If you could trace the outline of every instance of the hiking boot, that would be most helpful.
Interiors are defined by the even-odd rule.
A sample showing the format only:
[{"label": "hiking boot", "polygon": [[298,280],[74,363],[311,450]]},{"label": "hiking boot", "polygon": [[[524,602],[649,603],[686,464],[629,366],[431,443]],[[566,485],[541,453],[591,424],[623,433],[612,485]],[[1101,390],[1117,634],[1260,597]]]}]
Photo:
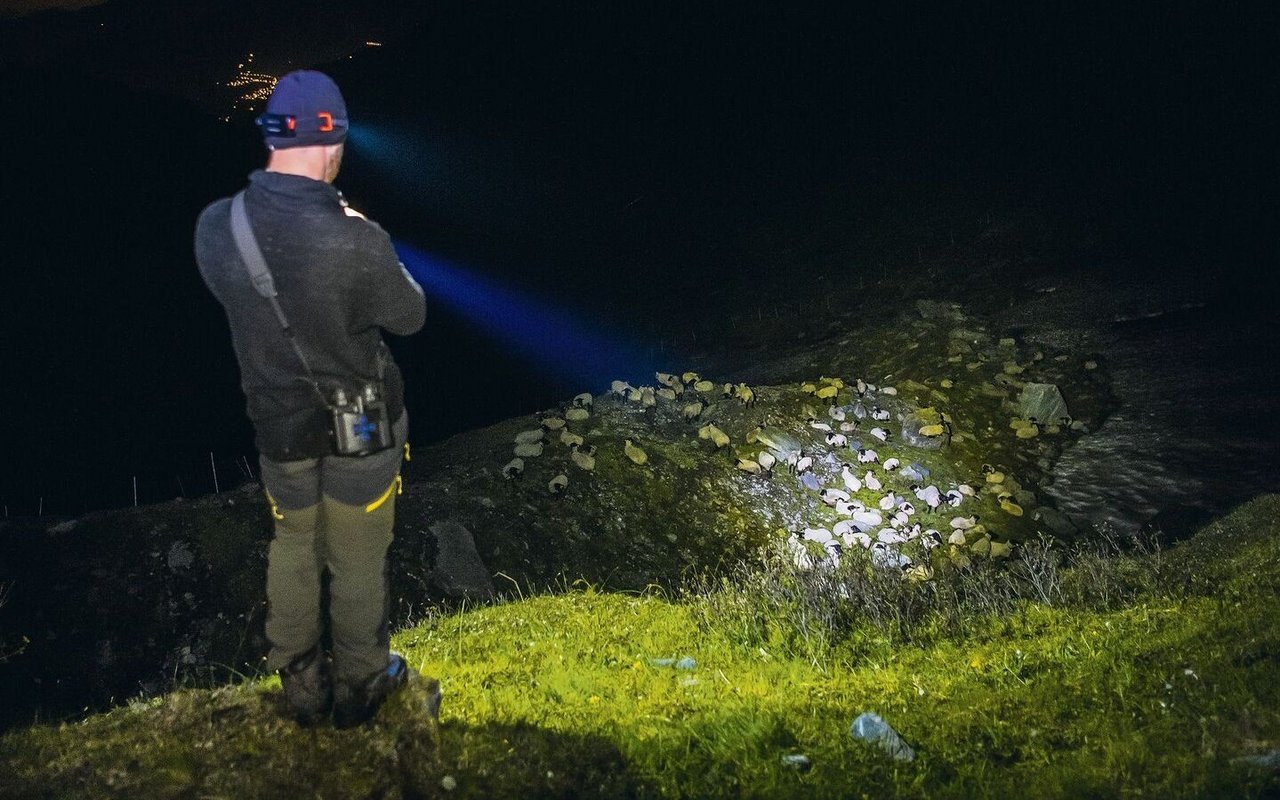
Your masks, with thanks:
[{"label": "hiking boot", "polygon": [[407,682],[412,671],[400,655],[394,652],[389,655],[388,667],[374,674],[361,685],[356,686],[338,685],[335,690],[334,723],[337,728],[350,728],[365,722],[373,717],[382,703],[388,696]]},{"label": "hiking boot", "polygon": [[298,722],[304,726],[312,725],[329,712],[333,702],[333,691],[330,673],[329,658],[318,645],[292,661],[289,665],[279,671],[285,700]]}]

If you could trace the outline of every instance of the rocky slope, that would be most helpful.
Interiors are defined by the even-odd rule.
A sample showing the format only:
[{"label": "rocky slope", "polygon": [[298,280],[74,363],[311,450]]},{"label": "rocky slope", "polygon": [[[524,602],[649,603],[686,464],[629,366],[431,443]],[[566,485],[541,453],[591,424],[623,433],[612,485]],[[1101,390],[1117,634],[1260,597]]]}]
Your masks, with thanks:
[{"label": "rocky slope", "polygon": [[[755,365],[750,404],[714,374],[683,382],[684,364],[671,364],[680,398],[650,376],[631,376],[631,397],[595,388],[590,414],[565,421],[572,402],[414,450],[399,503],[392,569],[396,619],[403,624],[432,603],[546,589],[582,579],[612,590],[679,585],[683,579],[723,571],[771,546],[827,551],[879,542],[926,573],[987,555],[1016,553],[1016,543],[1041,533],[1072,536],[1077,525],[1045,503],[1039,485],[1064,450],[1102,418],[1109,402],[1106,375],[1086,352],[1056,351],[1020,342],[954,304],[925,301],[877,326],[848,321]],[[9,723],[36,712],[63,714],[162,689],[178,678],[256,669],[261,654],[264,569],[271,522],[259,489],[251,485],[231,493],[62,521],[6,520],[0,547],[9,600],[0,613],[5,643],[22,651],[0,666]],[[1029,383],[1059,386],[1071,419],[1035,420],[1019,404]],[[526,456],[520,478],[504,477],[521,433],[543,439],[540,456]],[[957,508],[915,494],[930,487],[960,493]],[[575,461],[563,437],[594,451],[590,470]],[[847,492],[849,505],[833,506],[823,488]],[[864,486],[853,492],[842,478],[845,463]],[[724,433],[727,445],[699,436],[709,425]],[[628,440],[648,457],[639,465],[626,454]],[[771,471],[754,471],[771,456],[778,461]],[[811,464],[799,473],[787,464],[803,458]],[[559,475],[566,483],[555,493],[548,485]]]}]

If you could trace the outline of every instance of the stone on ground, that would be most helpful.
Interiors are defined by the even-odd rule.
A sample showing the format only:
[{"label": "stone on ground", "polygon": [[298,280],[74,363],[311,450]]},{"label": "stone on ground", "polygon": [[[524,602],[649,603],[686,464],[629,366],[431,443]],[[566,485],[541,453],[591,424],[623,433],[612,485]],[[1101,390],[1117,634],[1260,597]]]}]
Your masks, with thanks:
[{"label": "stone on ground", "polygon": [[438,551],[435,567],[431,576],[431,581],[449,596],[468,599],[491,599],[496,592],[488,569],[478,554],[472,534],[464,525],[446,519],[429,527],[436,539]]},{"label": "stone on ground", "polygon": [[1018,413],[1021,418],[1034,419],[1042,423],[1056,422],[1069,415],[1066,402],[1056,384],[1036,383],[1028,383],[1023,388],[1018,400]]}]

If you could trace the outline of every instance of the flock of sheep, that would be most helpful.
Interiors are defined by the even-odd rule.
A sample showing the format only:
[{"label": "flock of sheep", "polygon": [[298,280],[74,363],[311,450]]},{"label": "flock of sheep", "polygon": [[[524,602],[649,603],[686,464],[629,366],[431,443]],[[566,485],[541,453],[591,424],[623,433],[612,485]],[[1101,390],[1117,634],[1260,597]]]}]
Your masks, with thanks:
[{"label": "flock of sheep", "polygon": [[[906,580],[930,580],[934,550],[963,565],[973,556],[999,558],[1011,555],[1012,543],[994,538],[975,514],[962,515],[957,510],[981,493],[966,482],[939,486],[927,481],[931,471],[919,462],[907,463],[889,451],[899,437],[890,428],[895,419],[901,423],[907,414],[892,412],[897,392],[893,386],[878,387],[861,379],[847,382],[837,377],[824,377],[799,387],[827,408],[822,416],[811,406],[804,407],[809,438],[821,443],[805,448],[791,432],[775,427],[755,426],[733,452],[738,470],[768,479],[780,464],[829,509],[816,526],[799,528],[787,541],[791,556],[802,569],[836,565],[846,550],[860,548],[869,551],[873,564],[902,570]],[[658,372],[655,386],[635,387],[624,381],[614,381],[609,393],[645,409],[661,403],[680,403],[683,420],[696,422],[716,396],[751,407],[756,403],[756,391],[743,383],[715,384],[690,371],[680,375]],[[576,396],[562,413],[541,418],[539,427],[516,434],[513,458],[503,467],[502,476],[513,480],[523,475],[526,459],[541,456],[548,445],[565,447],[574,466],[587,471],[594,470],[597,448],[570,430],[567,423],[589,419],[596,399],[588,392]],[[983,493],[995,495],[1003,512],[1015,516],[1023,514],[1009,489],[1016,482],[994,469],[986,469]],[[698,436],[719,450],[734,446],[728,434],[710,422],[698,428]],[[917,426],[916,436],[943,437],[950,434],[949,418],[939,414],[939,421]],[[649,455],[629,438],[622,447],[626,458],[638,465],[648,464]],[[548,481],[548,491],[557,495],[568,487],[568,474],[561,472]]]}]

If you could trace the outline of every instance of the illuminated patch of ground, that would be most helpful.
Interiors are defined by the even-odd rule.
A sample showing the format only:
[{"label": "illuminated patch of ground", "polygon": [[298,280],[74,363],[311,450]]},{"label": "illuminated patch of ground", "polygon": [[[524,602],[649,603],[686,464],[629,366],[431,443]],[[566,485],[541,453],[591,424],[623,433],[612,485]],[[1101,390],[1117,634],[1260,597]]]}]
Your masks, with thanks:
[{"label": "illuminated patch of ground", "polygon": [[[904,633],[856,622],[836,630],[807,624],[798,606],[749,592],[755,578],[744,573],[710,591],[683,595],[602,593],[589,587],[430,618],[398,634],[395,643],[423,672],[442,677],[447,697],[439,731],[405,703],[392,707],[370,728],[340,733],[326,727],[302,731],[281,720],[275,681],[180,692],[64,725],[37,725],[0,739],[4,797],[276,797],[301,791],[320,797],[559,797],[1136,796],[1169,797],[1264,796],[1279,789],[1275,771],[1249,765],[1280,748],[1280,605],[1278,601],[1280,497],[1268,496],[1248,504],[1171,550],[1145,556],[1115,556],[1107,573],[1113,593],[1098,594],[1105,577],[1082,563],[1059,574],[1065,585],[1082,587],[1052,605],[1021,600],[1011,612],[947,621],[939,606]],[[853,718],[866,709],[878,712],[917,750],[915,762],[896,762],[846,733]],[[803,754],[812,764],[805,772],[785,766],[782,756]]]}]

